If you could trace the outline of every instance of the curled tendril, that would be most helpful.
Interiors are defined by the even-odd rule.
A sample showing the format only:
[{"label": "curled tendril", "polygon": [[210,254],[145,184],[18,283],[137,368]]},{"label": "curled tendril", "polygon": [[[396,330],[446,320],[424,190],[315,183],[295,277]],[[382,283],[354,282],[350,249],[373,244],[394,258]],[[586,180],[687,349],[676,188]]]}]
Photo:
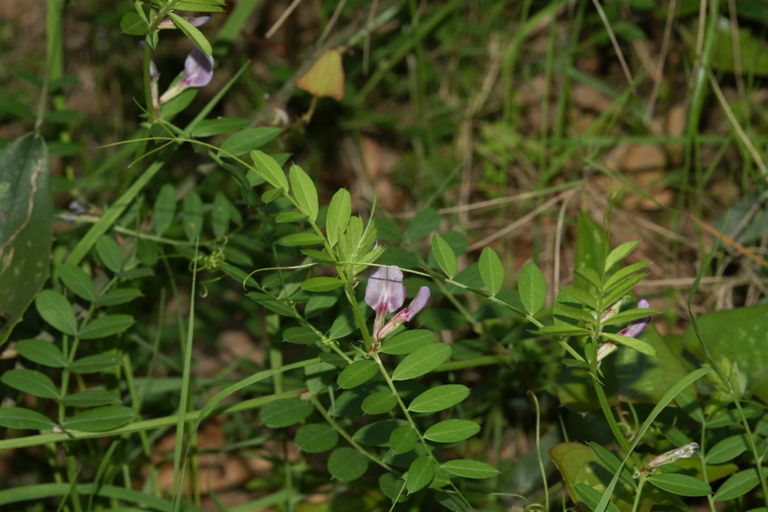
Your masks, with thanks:
[{"label": "curled tendril", "polygon": [[204,270],[213,271],[218,270],[220,263],[225,262],[227,258],[222,247],[215,247],[210,254],[206,255],[199,254],[190,262],[189,267],[190,271],[196,268],[197,273]]}]

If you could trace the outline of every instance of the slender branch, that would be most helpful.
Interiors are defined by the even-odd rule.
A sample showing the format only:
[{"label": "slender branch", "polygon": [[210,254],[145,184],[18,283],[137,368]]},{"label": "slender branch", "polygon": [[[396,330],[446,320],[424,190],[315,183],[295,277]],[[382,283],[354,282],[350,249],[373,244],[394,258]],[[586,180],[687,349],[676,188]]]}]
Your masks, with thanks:
[{"label": "slender branch", "polygon": [[[149,420],[138,421],[119,428],[105,431],[93,432],[70,430],[65,432],[61,431],[5,440],[0,440],[0,451],[43,445],[47,443],[56,443],[86,439],[111,437],[173,426],[177,423],[177,416],[173,415]],[[262,407],[276,400],[300,396],[306,389],[299,389],[243,401],[235,404],[215,408],[208,416],[229,414]],[[188,412],[185,416],[185,422],[197,420],[203,410]]]},{"label": "slender branch", "polygon": [[320,413],[328,424],[332,427],[348,442],[357,450],[375,463],[388,471],[393,471],[393,469],[382,460],[368,451],[349,435],[331,416],[321,403],[317,399],[315,395],[311,395],[310,398],[311,402]]}]

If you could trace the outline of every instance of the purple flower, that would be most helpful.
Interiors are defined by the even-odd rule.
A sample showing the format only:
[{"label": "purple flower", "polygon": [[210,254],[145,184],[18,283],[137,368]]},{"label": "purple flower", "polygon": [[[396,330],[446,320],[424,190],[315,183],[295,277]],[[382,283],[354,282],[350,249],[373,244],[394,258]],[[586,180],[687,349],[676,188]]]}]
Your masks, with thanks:
[{"label": "purple flower", "polygon": [[[646,329],[650,322],[650,316],[633,321],[618,333],[617,335],[635,338],[641,334]],[[602,344],[597,351],[597,360],[598,364],[609,355],[619,349],[615,343],[609,341]],[[638,303],[637,308],[642,309],[650,308],[649,302],[642,298]]]},{"label": "purple flower", "polygon": [[212,80],[214,61],[212,56],[206,54],[196,47],[187,57],[185,63],[185,76],[179,81],[168,89],[159,99],[159,103],[162,104],[177,96],[190,87],[196,88],[205,86]]},{"label": "purple flower", "polygon": [[[210,19],[211,15],[203,15],[205,16],[193,17],[184,17],[183,19],[192,25],[198,27],[204,24]],[[161,21],[158,25],[158,29],[176,29],[177,27],[172,19],[168,18]]]},{"label": "purple flower", "polygon": [[376,349],[380,341],[402,324],[411,320],[425,307],[430,295],[429,287],[424,286],[420,288],[417,294],[408,306],[400,311],[386,323],[385,316],[400,309],[405,301],[405,288],[403,284],[403,275],[399,268],[395,266],[389,267],[380,267],[371,273],[365,293],[365,301],[376,313],[373,332],[373,338]]},{"label": "purple flower", "polygon": [[379,267],[371,273],[366,290],[365,301],[370,307],[376,311],[377,315],[381,312],[384,314],[392,313],[399,309],[403,304],[405,300],[405,286],[402,284],[403,280],[403,273],[397,266],[390,267]]},{"label": "purple flower", "polygon": [[[620,335],[635,338],[641,334],[646,329],[650,322],[650,316],[634,321],[618,333]],[[642,298],[638,303],[637,308],[642,309],[650,308],[649,302]]]},{"label": "purple flower", "polygon": [[206,54],[196,47],[187,57],[185,61],[185,77],[181,82],[186,82],[189,87],[202,87],[206,85],[211,81],[213,74],[213,69],[214,61],[212,56]]}]

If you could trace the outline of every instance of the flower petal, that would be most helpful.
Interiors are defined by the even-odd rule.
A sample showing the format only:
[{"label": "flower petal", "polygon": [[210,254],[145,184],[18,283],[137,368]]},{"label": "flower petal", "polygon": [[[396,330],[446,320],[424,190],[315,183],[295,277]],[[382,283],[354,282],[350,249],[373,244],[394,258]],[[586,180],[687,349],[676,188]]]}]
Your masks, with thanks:
[{"label": "flower petal", "polygon": [[196,47],[187,57],[185,63],[185,78],[182,80],[190,87],[202,87],[206,85],[212,80],[214,61],[212,56],[206,54]]},{"label": "flower petal", "polygon": [[383,310],[383,314],[393,313],[401,307],[405,300],[405,288],[403,284],[403,275],[399,268],[395,266],[377,268],[371,274],[366,288],[365,301],[370,307],[378,312]]},{"label": "flower petal", "polygon": [[[650,315],[649,317],[645,317],[638,320],[634,321],[618,333],[620,335],[636,338],[638,336],[646,329],[650,322]],[[649,302],[642,298],[638,303],[637,308],[642,309],[650,308]]]},{"label": "flower petal", "polygon": [[598,365],[604,359],[609,355],[618,350],[618,346],[611,342],[605,342],[598,348],[596,357]]},{"label": "flower petal", "polygon": [[430,296],[430,289],[422,285],[416,295],[407,308],[403,310],[404,321],[407,322],[414,318],[426,305]]}]

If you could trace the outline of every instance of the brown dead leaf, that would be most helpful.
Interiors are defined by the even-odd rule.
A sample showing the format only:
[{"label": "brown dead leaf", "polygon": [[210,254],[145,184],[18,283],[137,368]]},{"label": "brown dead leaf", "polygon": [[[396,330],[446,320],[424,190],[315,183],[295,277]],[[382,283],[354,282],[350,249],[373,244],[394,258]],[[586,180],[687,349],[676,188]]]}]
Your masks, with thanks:
[{"label": "brown dead leaf", "polygon": [[221,350],[221,359],[225,364],[229,364],[241,359],[247,359],[260,366],[264,365],[265,353],[265,348],[262,346],[258,346],[247,332],[240,330],[227,330],[221,332],[217,341],[217,345]]},{"label": "brown dead leaf", "polygon": [[[272,464],[264,458],[246,458],[227,453],[216,453],[227,441],[221,424],[227,419],[221,417],[217,417],[203,423],[198,433],[197,444],[200,451],[214,453],[202,453],[197,457],[198,469],[198,485],[205,493],[216,492],[241,486],[246,482],[254,478],[266,475],[273,469]],[[153,462],[158,465],[163,459],[168,459],[175,446],[176,439],[175,432],[167,435],[156,444],[153,450]],[[169,491],[173,489],[174,477],[172,460],[167,460],[160,465],[158,472],[159,485],[164,490]],[[189,484],[188,480],[184,485],[184,492],[188,490]],[[144,473],[149,474],[146,467]]]},{"label": "brown dead leaf", "polygon": [[655,171],[663,169],[666,161],[666,156],[663,150],[659,145],[653,144],[625,144],[617,147],[607,155],[603,161],[603,165],[610,170],[629,172],[629,173],[641,171]]},{"label": "brown dead leaf", "polygon": [[[203,454],[198,457],[198,486],[203,493],[218,492],[222,490],[237,488],[253,477],[244,461],[239,457],[228,454]],[[160,488],[166,491],[172,491],[174,483],[173,461],[168,461],[161,466],[158,473],[158,480]],[[182,492],[187,493],[190,487],[188,478],[184,483]],[[187,475],[192,474],[188,470]]]},{"label": "brown dead leaf", "polygon": [[336,49],[330,49],[325,52],[313,65],[309,70],[296,81],[297,87],[308,92],[314,96],[319,97],[330,97],[340,102],[344,97],[345,92],[344,81],[345,77],[342,63],[342,59],[340,51]]},{"label": "brown dead leaf", "polygon": [[[670,204],[674,197],[672,191],[665,187],[657,184],[663,180],[666,163],[666,154],[660,145],[652,144],[624,144],[616,148],[605,157],[603,164],[607,169],[622,174],[624,179],[604,177],[597,178],[593,183],[600,191],[599,193],[611,195],[621,191],[628,192],[621,205],[628,209],[655,210]],[[632,193],[643,190],[644,194]],[[626,181],[631,182],[629,186]]]},{"label": "brown dead leaf", "polygon": [[207,378],[211,378],[217,376],[221,371],[225,367],[218,354],[214,355],[207,354],[200,349],[194,348],[193,351],[193,355],[192,374],[198,377]]},{"label": "brown dead leaf", "polygon": [[[683,135],[685,130],[687,119],[687,112],[684,105],[677,105],[670,108],[666,117],[666,135],[673,137],[679,137]],[[684,144],[680,143],[671,143],[666,145],[668,154],[672,163],[677,163],[681,161],[684,149]]]},{"label": "brown dead leaf", "polygon": [[598,113],[602,113],[610,108],[613,102],[611,99],[597,89],[591,86],[581,82],[573,83],[572,92],[572,96],[575,106],[579,109]]}]

